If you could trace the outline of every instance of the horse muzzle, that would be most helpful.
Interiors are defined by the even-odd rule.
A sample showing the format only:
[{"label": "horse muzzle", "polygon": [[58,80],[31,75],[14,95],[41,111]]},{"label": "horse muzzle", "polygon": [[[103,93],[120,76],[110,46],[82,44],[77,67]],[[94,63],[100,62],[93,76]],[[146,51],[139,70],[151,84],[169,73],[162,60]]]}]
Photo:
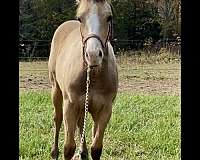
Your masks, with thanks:
[{"label": "horse muzzle", "polygon": [[103,60],[103,55],[104,57],[103,51],[100,49],[98,49],[98,50],[90,52],[86,52],[85,54],[85,58],[88,65],[93,68],[93,67],[97,67],[101,65]]}]

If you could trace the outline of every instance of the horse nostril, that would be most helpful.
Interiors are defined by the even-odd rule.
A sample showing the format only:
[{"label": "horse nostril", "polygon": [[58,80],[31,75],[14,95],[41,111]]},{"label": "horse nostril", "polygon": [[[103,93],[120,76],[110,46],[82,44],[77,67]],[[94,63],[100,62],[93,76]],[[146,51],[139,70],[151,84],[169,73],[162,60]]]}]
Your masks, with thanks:
[{"label": "horse nostril", "polygon": [[102,57],[102,51],[99,51],[99,57]]}]

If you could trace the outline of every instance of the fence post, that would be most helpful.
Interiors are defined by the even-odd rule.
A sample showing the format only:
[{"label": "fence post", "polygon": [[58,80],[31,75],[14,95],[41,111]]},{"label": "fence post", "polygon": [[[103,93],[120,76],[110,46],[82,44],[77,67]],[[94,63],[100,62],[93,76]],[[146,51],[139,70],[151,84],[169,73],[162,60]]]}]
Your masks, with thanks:
[{"label": "fence post", "polygon": [[37,42],[36,40],[34,43],[34,45],[33,49],[30,55],[30,60],[33,56],[34,58],[34,53],[36,48]]}]

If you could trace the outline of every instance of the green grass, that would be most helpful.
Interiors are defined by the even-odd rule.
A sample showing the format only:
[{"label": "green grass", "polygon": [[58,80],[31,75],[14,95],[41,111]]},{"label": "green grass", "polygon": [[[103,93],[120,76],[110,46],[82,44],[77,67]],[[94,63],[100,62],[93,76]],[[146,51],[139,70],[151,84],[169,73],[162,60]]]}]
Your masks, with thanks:
[{"label": "green grass", "polygon": [[[136,95],[129,93],[120,93],[117,97],[115,104],[113,107],[113,112],[112,117],[105,132],[103,153],[101,159],[104,160],[180,160],[180,96],[166,96],[144,95]],[[53,140],[53,109],[49,92],[20,92],[20,152],[19,152],[21,160],[49,160],[51,147]],[[86,134],[88,147],[90,147],[91,143],[91,131],[92,123],[90,115],[89,117]],[[63,149],[64,136],[63,127],[61,127],[60,138],[59,144],[61,153]],[[62,153],[60,155],[60,159],[62,159]]]}]

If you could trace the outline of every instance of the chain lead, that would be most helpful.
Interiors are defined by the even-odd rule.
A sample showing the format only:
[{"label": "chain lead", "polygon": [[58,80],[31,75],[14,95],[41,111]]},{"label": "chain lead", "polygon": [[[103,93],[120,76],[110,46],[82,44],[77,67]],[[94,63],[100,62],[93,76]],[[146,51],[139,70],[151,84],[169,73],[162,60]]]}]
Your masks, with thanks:
[{"label": "chain lead", "polygon": [[81,150],[81,146],[83,146],[84,141],[84,137],[86,128],[86,124],[88,109],[88,102],[89,104],[88,100],[89,92],[90,78],[90,70],[91,70],[89,66],[87,68],[87,75],[86,86],[86,90],[85,105],[85,110],[84,117],[83,130],[81,136],[80,148],[79,153],[79,159],[81,159],[81,152],[80,154]]}]

